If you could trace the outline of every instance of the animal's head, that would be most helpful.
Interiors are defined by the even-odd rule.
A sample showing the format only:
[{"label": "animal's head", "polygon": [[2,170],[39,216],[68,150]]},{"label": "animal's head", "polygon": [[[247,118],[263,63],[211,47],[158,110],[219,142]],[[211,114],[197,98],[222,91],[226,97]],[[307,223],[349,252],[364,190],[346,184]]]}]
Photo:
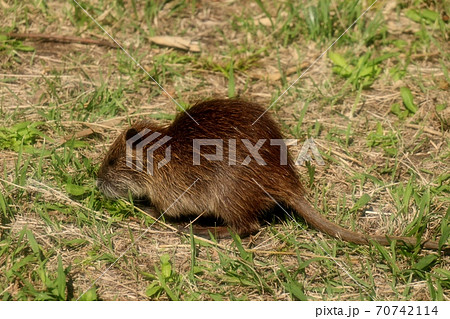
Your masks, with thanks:
[{"label": "animal's head", "polygon": [[151,183],[152,176],[148,174],[147,165],[147,151],[148,146],[144,143],[148,140],[150,135],[155,132],[148,128],[148,123],[143,123],[139,123],[121,133],[111,146],[104,159],[98,172],[97,181],[97,186],[107,197],[114,198],[126,198],[131,194],[135,198],[144,198],[148,193],[148,188]]}]

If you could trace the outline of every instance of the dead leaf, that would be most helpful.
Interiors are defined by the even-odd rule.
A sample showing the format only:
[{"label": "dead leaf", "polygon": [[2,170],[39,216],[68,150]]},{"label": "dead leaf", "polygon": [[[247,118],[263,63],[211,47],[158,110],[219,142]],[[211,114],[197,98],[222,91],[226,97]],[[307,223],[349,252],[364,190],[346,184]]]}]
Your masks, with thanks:
[{"label": "dead leaf", "polygon": [[[281,73],[277,70],[270,70],[266,69],[264,72],[260,70],[259,70],[255,72],[250,75],[252,78],[259,79],[267,79],[270,81],[277,81],[281,79]],[[298,69],[298,67],[289,67],[285,72],[285,76],[289,76],[296,73]],[[301,71],[308,66],[306,63],[306,67],[304,62],[300,67]]]},{"label": "dead leaf", "polygon": [[158,45],[171,47],[176,48],[183,50],[195,52],[201,52],[200,48],[199,43],[188,38],[179,37],[175,36],[157,36],[153,37],[150,37],[149,40]]},{"label": "dead leaf", "polygon": [[72,138],[77,140],[83,137],[85,137],[95,133],[95,132],[92,128],[88,128],[80,131],[75,132],[74,134],[70,134],[65,137],[64,140],[67,141],[71,140]]},{"label": "dead leaf", "polygon": [[272,25],[271,20],[267,17],[263,17],[265,18],[262,18],[256,21],[260,22],[259,23],[259,24],[269,27]]},{"label": "dead leaf", "polygon": [[449,89],[449,83],[445,80],[443,79],[439,81],[439,88],[443,90],[445,90]]}]

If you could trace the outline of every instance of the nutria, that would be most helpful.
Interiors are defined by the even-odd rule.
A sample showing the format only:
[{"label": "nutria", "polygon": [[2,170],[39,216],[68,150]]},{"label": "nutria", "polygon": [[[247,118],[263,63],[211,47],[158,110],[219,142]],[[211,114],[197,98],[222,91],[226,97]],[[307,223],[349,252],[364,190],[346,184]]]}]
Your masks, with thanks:
[{"label": "nutria", "polygon": [[[99,169],[97,185],[106,196],[113,198],[127,197],[131,194],[133,198],[146,199],[152,203],[158,212],[165,212],[165,216],[172,217],[205,215],[220,219],[233,231],[243,237],[259,231],[261,217],[278,205],[291,208],[311,226],[331,236],[356,244],[368,244],[371,239],[383,245],[390,245],[392,240],[411,245],[421,244],[424,248],[438,249],[438,243],[434,241],[418,242],[416,238],[379,235],[368,235],[347,230],[328,220],[314,209],[305,198],[305,192],[292,159],[283,155],[286,144],[271,141],[281,141],[283,136],[276,122],[260,105],[240,100],[213,100],[199,103],[178,115],[170,125],[162,126],[150,121],[139,122],[124,131],[113,143]],[[198,143],[199,139],[208,141]]]}]

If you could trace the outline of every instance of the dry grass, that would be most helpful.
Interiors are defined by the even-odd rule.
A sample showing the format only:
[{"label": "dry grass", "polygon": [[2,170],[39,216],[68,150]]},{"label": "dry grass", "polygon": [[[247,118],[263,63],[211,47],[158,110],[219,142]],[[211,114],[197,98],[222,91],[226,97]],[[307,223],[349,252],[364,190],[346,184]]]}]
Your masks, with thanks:
[{"label": "dry grass", "polygon": [[[1,223],[0,264],[0,295],[5,299],[46,299],[28,288],[27,282],[38,292],[49,291],[49,286],[35,274],[42,266],[52,279],[58,271],[58,255],[67,269],[67,299],[76,299],[107,269],[106,273],[96,282],[96,297],[105,300],[146,300],[146,288],[159,280],[155,268],[162,268],[161,255],[170,255],[172,271],[168,284],[180,299],[209,300],[213,299],[288,300],[299,298],[288,284],[290,275],[307,298],[315,300],[425,300],[450,298],[449,269],[449,257],[440,257],[423,271],[414,271],[414,263],[433,252],[386,248],[395,266],[375,247],[358,247],[337,241],[310,229],[302,229],[287,220],[264,228],[256,235],[241,241],[253,257],[248,257],[237,249],[238,244],[232,240],[221,240],[218,247],[180,235],[157,223],[133,246],[129,247],[149,226],[150,220],[126,205],[106,201],[94,187],[95,172],[108,146],[121,130],[138,117],[152,117],[165,122],[176,113],[176,105],[120,50],[101,46],[32,41],[23,41],[34,48],[33,52],[19,51],[16,46],[0,51],[0,127],[9,128],[22,121],[43,122],[38,128],[47,138],[38,137],[30,144],[37,152],[24,152],[8,148],[1,149],[0,167],[4,173],[0,185],[6,207]],[[287,136],[302,139],[312,135],[327,161],[324,167],[317,166],[309,199],[333,221],[365,233],[402,235],[421,210],[419,202],[428,191],[431,195],[423,211],[427,214],[418,230],[411,234],[431,238],[442,236],[442,224],[448,222],[449,202],[449,178],[439,182],[449,171],[449,53],[448,35],[431,26],[413,22],[404,15],[408,8],[425,8],[443,12],[448,8],[430,1],[420,6],[414,1],[400,1],[404,8],[398,11],[396,5],[381,1],[363,20],[367,23],[382,13],[385,23],[373,34],[383,34],[367,45],[361,25],[356,25],[334,50],[350,59],[371,51],[376,58],[386,53],[399,53],[381,63],[381,72],[370,87],[360,91],[344,84],[346,80],[333,72],[330,58],[325,54],[292,89],[270,111],[282,124]],[[100,1],[87,1],[90,12],[178,102],[188,104],[212,97],[230,96],[229,67],[233,64],[235,95],[267,106],[315,60],[335,37],[310,39],[301,31],[285,43],[283,36],[302,20],[295,20],[288,28],[281,23],[289,16],[289,7],[283,2],[266,3],[267,8],[276,23],[274,29],[256,2],[172,1],[152,15],[142,2],[136,2],[136,17],[130,0],[122,8],[117,0],[101,8]],[[19,2],[0,0],[0,32],[37,33],[107,39],[104,33],[69,1]],[[176,35],[199,41],[200,54],[150,44],[149,36]],[[393,103],[402,103],[400,87],[409,87],[419,111],[403,120],[390,112]],[[376,131],[378,125],[395,140],[396,155],[389,154],[382,146],[367,147],[368,135]],[[33,233],[46,260],[31,260],[15,272],[11,270],[17,262],[37,252],[20,238],[25,228]],[[364,193],[371,196],[370,202],[354,212],[349,210]],[[83,195],[75,196],[67,191],[67,184],[77,184],[87,189]],[[396,79],[389,71],[397,66],[404,67],[404,76]],[[153,297],[160,300],[172,299],[165,289]],[[408,202],[402,204],[405,194],[408,184],[414,194]],[[83,144],[64,144],[74,133]],[[299,167],[306,183],[309,179],[307,167]],[[301,126],[297,127],[304,105],[307,109]],[[339,17],[340,28],[346,29],[345,17]],[[110,268],[111,264],[128,249],[127,253]],[[299,145],[291,149],[295,155],[301,149]],[[435,297],[430,286],[441,292]],[[443,110],[437,111],[436,105],[444,105]],[[193,259],[198,270],[193,272]]]}]

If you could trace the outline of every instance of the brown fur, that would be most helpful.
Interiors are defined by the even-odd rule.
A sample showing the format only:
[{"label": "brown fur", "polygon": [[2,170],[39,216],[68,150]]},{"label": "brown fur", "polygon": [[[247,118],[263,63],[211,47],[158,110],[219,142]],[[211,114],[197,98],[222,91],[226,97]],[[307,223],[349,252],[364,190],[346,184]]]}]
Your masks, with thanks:
[{"label": "brown fur", "polygon": [[[434,241],[417,242],[415,238],[401,237],[372,236],[347,230],[328,220],[314,210],[304,197],[304,191],[292,159],[289,156],[287,165],[280,165],[280,146],[271,146],[268,140],[284,138],[277,124],[266,112],[253,126],[254,121],[265,111],[259,105],[239,100],[213,100],[200,103],[190,108],[188,112],[198,125],[184,112],[178,115],[170,126],[163,127],[151,122],[140,122],[135,124],[120,135],[111,147],[102,164],[98,174],[98,187],[109,197],[127,197],[129,190],[134,197],[149,199],[158,211],[166,211],[165,215],[171,217],[207,215],[221,219],[234,231],[242,236],[253,234],[260,229],[260,217],[278,204],[290,207],[309,224],[315,228],[334,237],[357,244],[368,244],[371,239],[388,246],[393,239],[411,245],[422,244],[425,248],[438,249],[438,243]],[[153,152],[154,170],[153,176],[127,167],[125,161],[126,140],[145,128],[172,138],[163,146]],[[193,139],[223,139],[223,161],[209,161],[202,156],[200,165],[193,165]],[[252,156],[249,165],[241,165],[245,158],[250,154],[241,139],[248,139],[254,146],[259,139],[267,139],[258,152],[267,165],[258,165]],[[229,165],[229,139],[236,139],[236,165]],[[169,144],[171,148],[171,161],[159,169],[155,166],[164,158],[165,149]],[[215,146],[201,146],[201,154],[215,154],[216,150]],[[145,169],[147,160],[144,155],[143,164]],[[197,180],[196,184],[186,191]]]}]

